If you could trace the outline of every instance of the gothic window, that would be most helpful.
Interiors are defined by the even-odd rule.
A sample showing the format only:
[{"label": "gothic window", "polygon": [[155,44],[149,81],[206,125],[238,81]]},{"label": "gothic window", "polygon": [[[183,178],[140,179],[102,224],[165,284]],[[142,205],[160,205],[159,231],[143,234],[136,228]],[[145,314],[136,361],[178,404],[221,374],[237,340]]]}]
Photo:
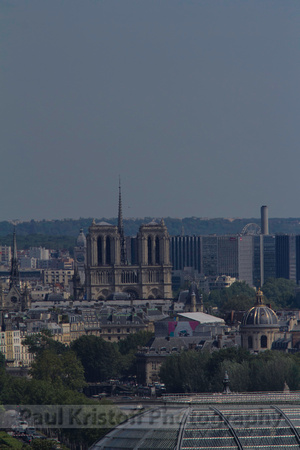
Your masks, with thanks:
[{"label": "gothic window", "polygon": [[160,242],[158,237],[156,237],[155,242],[155,263],[158,264],[160,263]]},{"label": "gothic window", "polygon": [[248,339],[248,348],[251,349],[253,348],[253,340],[252,336],[249,336]]},{"label": "gothic window", "polygon": [[148,264],[151,265],[153,264],[152,259],[152,241],[150,235],[148,238]]},{"label": "gothic window", "polygon": [[261,335],[261,348],[267,348],[267,336],[263,335],[262,337]]},{"label": "gothic window", "polygon": [[109,236],[107,236],[106,241],[106,264],[111,264],[111,241]]},{"label": "gothic window", "polygon": [[97,242],[98,261],[98,265],[103,265],[102,254],[102,238],[100,237],[98,237]]}]

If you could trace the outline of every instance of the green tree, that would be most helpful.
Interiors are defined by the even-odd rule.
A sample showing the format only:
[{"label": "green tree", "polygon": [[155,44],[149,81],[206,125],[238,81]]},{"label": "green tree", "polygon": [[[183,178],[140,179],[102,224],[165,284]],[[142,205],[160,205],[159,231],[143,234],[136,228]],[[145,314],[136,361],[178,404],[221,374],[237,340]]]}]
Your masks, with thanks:
[{"label": "green tree", "polygon": [[222,290],[217,289],[211,291],[208,297],[207,302],[208,305],[215,306],[219,307],[221,303],[222,299]]},{"label": "green tree", "polygon": [[217,373],[214,378],[214,382],[212,390],[218,392],[222,391],[223,387],[223,380],[226,370],[229,375],[230,381],[230,390],[233,392],[245,392],[249,390],[250,384],[250,367],[249,361],[244,360],[240,362],[233,361],[226,359],[221,364]]},{"label": "green tree", "polygon": [[67,351],[67,347],[63,344],[53,339],[52,335],[50,330],[44,329],[41,332],[27,337],[22,341],[23,345],[27,345],[29,352],[37,356],[41,354],[46,350],[50,350],[54,353],[61,354]]},{"label": "green tree", "polygon": [[4,354],[0,352],[0,372],[2,368],[3,370],[5,366],[5,358]]},{"label": "green tree", "polygon": [[7,433],[3,431],[0,431],[0,449],[3,450],[28,450],[26,449],[30,450],[31,448],[28,444],[28,447],[26,444],[22,444],[22,442],[14,438]]},{"label": "green tree", "polygon": [[84,367],[84,372],[86,381],[91,382],[97,382],[106,380],[120,375],[121,369],[121,360],[118,346],[103,339],[99,337],[91,335],[85,335],[76,340],[71,343],[71,349],[74,351]]},{"label": "green tree", "polygon": [[255,296],[255,290],[249,286],[246,282],[237,282],[233,283],[230,287],[222,290],[222,293],[220,305],[220,310],[223,312],[231,310],[246,310],[250,308],[254,304]]},{"label": "green tree", "polygon": [[249,368],[253,357],[248,351],[241,348],[230,348],[216,351],[211,354],[205,351],[199,352],[194,350],[190,351],[184,351],[179,354],[173,355],[167,358],[161,366],[160,377],[166,385],[168,391],[173,392],[209,392],[207,391],[220,392],[224,389],[222,382],[226,369],[232,381],[232,386],[233,390],[238,391],[248,390],[250,383],[250,370]]},{"label": "green tree", "polygon": [[47,381],[53,385],[61,385],[67,388],[75,390],[78,389],[82,389],[85,384],[84,369],[81,363],[74,352],[69,350],[61,354],[57,354],[52,350],[47,349],[38,355],[32,364],[30,372],[31,375],[34,379]]},{"label": "green tree", "polygon": [[208,383],[206,373],[206,367],[210,357],[208,352],[199,352],[193,350],[189,351],[184,351],[179,354],[172,355],[165,360],[160,369],[160,377],[170,392],[204,392],[208,390]]},{"label": "green tree", "polygon": [[207,381],[206,372],[205,368],[209,359],[209,353],[204,351],[205,352],[199,352],[192,350],[193,351],[182,352],[181,357],[181,364],[180,368],[183,375],[183,381],[182,386],[184,392],[205,392],[208,388]]},{"label": "green tree", "polygon": [[3,404],[33,404],[37,405],[58,404],[72,404],[77,405],[88,404],[92,404],[95,402],[89,399],[83,394],[75,390],[71,390],[61,383],[53,383],[48,381],[13,377],[7,375],[1,380],[0,387],[0,402]]},{"label": "green tree", "polygon": [[225,312],[231,310],[245,310],[250,308],[254,304],[255,298],[255,290],[249,286],[245,281],[233,283],[230,287],[219,290],[214,290],[210,292],[208,299],[207,304],[213,306],[218,306],[221,312]]},{"label": "green tree", "polygon": [[244,295],[250,297],[255,297],[255,289],[251,287],[244,281],[237,281],[232,284],[229,288],[226,288],[229,297],[233,297],[237,295]]},{"label": "green tree", "polygon": [[34,439],[30,447],[31,448],[34,450],[53,450],[54,447],[53,442],[53,441],[47,439],[45,440],[36,440]]},{"label": "green tree", "polygon": [[140,331],[140,332],[133,334],[128,335],[125,339],[118,341],[118,348],[120,352],[120,371],[121,375],[125,377],[129,376],[133,376],[137,374],[136,372],[137,368],[136,363],[136,354],[138,347],[142,347],[146,345],[154,335],[152,332],[144,331]]},{"label": "green tree", "polygon": [[289,280],[282,278],[269,278],[264,284],[262,288],[263,293],[267,301],[271,303],[273,307],[282,308],[291,306],[296,305],[296,296],[295,294],[296,284],[293,280]]},{"label": "green tree", "polygon": [[250,369],[250,373],[251,383],[250,390],[255,391],[282,391],[286,381],[291,390],[299,389],[300,369],[299,360],[295,359],[292,355],[277,351],[266,351],[256,356],[253,360]]},{"label": "green tree", "polygon": [[168,392],[184,392],[183,390],[181,372],[181,354],[174,354],[165,359],[165,360],[162,364],[159,375],[161,380],[165,383]]},{"label": "green tree", "polygon": [[150,340],[150,339],[154,337],[154,333],[147,331],[141,331],[133,334],[129,334],[126,338],[119,341],[118,343],[118,347],[121,354],[124,355],[129,353],[133,351],[134,353],[140,346],[142,347],[146,345]]},{"label": "green tree", "polygon": [[250,298],[243,294],[239,294],[241,295],[236,295],[235,297],[231,297],[221,302],[220,306],[220,310],[221,312],[225,312],[229,311],[236,310],[240,311],[247,310],[254,305],[254,297]]}]

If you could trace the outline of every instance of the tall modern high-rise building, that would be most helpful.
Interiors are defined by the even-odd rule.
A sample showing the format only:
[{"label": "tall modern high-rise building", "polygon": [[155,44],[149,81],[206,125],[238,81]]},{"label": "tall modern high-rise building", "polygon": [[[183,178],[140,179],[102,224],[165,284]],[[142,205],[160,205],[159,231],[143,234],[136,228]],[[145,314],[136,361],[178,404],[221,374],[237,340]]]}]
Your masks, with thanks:
[{"label": "tall modern high-rise building", "polygon": [[300,235],[281,235],[262,234],[258,235],[235,235],[213,236],[172,236],[171,241],[170,257],[173,265],[173,270],[183,270],[188,266],[206,276],[216,276],[225,275],[236,278],[241,281],[245,281],[251,286],[259,288],[270,278],[284,278],[295,281],[300,285]]},{"label": "tall modern high-rise building", "polygon": [[173,266],[173,270],[182,270],[186,267],[191,267],[199,272],[200,272],[201,268],[201,236],[172,236],[170,239],[170,255]]},{"label": "tall modern high-rise building", "polygon": [[217,239],[218,246],[217,247],[217,254],[218,264],[217,275],[225,275],[236,278],[237,280],[246,282],[251,286],[253,282],[253,241],[252,236],[247,236],[233,235],[231,236],[218,236]]},{"label": "tall modern high-rise building", "polygon": [[296,235],[276,235],[275,239],[276,263],[276,278],[284,278],[296,281]]},{"label": "tall modern high-rise building", "polygon": [[268,206],[261,206],[261,228],[256,224],[248,224],[241,235],[225,235],[219,236],[215,235],[203,236],[176,236],[171,238],[171,259],[174,270],[182,270],[186,267],[191,267],[206,276],[217,276],[226,275],[246,282],[251,286],[260,287],[270,278],[284,278],[295,281],[300,285],[300,236],[292,235],[275,235],[269,234],[268,213]]},{"label": "tall modern high-rise building", "polygon": [[232,277],[239,278],[239,236],[217,236],[217,275],[223,274],[228,275]]},{"label": "tall modern high-rise building", "polygon": [[218,275],[218,243],[217,236],[201,236],[201,244],[202,242],[201,249],[202,253],[201,258],[201,273],[207,276],[214,276]]},{"label": "tall modern high-rise building", "polygon": [[253,257],[254,261],[253,266],[253,283],[257,288],[262,286],[267,279],[276,277],[276,242],[275,235],[262,235],[253,236],[254,241],[253,244]]},{"label": "tall modern high-rise building", "polygon": [[182,270],[186,267],[191,267],[206,276],[212,276],[225,275],[245,281],[251,285],[253,277],[253,245],[252,236],[246,236],[232,235],[230,236],[175,236],[171,238],[171,251],[170,255],[174,270]]}]

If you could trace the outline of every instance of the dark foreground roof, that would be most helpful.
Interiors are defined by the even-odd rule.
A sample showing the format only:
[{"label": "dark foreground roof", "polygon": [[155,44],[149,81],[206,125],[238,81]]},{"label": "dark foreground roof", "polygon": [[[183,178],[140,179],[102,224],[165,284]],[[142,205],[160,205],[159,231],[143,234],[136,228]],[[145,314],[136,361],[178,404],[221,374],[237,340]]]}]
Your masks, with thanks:
[{"label": "dark foreground roof", "polygon": [[235,449],[257,450],[261,448],[270,450],[283,449],[300,449],[300,417],[299,394],[283,395],[273,393],[269,396],[271,402],[266,402],[269,394],[263,393],[260,400],[260,394],[254,394],[251,400],[251,393],[244,396],[232,394],[211,397],[212,401],[210,405],[191,397],[187,402],[187,398],[181,403],[170,403],[165,406],[154,408],[140,415],[130,419],[118,426],[90,448],[94,450],[117,450],[136,449],[145,450],[156,449],[189,450],[208,449],[212,450]]}]

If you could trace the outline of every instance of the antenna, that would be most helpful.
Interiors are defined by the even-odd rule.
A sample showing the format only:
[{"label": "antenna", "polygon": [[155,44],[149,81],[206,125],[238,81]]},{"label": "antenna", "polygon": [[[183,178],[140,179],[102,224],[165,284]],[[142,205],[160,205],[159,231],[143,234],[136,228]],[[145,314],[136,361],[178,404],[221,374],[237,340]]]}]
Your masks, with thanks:
[{"label": "antenna", "polygon": [[121,179],[119,174],[119,195],[118,214],[118,231],[120,236],[121,252],[121,264],[125,264],[126,262],[126,254],[125,243],[124,228],[123,224],[122,205],[121,185]]}]

